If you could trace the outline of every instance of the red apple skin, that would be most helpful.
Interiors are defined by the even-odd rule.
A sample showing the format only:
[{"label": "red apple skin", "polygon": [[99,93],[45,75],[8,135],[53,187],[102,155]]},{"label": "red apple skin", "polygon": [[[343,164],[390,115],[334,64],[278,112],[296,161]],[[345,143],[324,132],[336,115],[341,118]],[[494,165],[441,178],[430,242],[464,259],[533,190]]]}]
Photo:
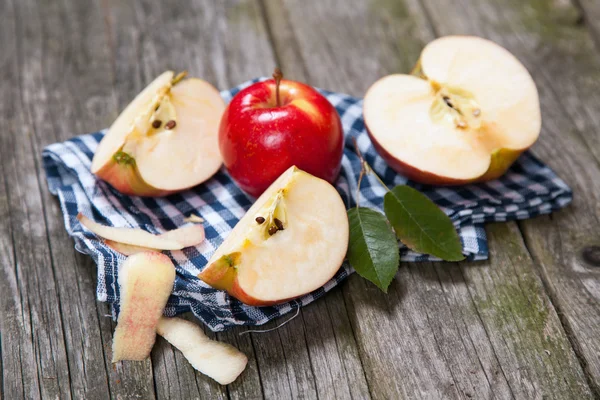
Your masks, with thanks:
[{"label": "red apple skin", "polygon": [[323,96],[310,86],[294,81],[282,80],[280,86],[280,106],[277,106],[275,79],[256,83],[238,93],[229,104],[221,120],[219,132],[219,146],[226,167],[231,176],[244,191],[255,197],[259,196],[276,178],[293,165],[311,174],[333,183],[339,174],[343,152],[344,136],[341,121],[334,107]]},{"label": "red apple skin", "polygon": [[140,175],[135,165],[126,165],[120,164],[113,160],[112,160],[95,173],[101,179],[108,183],[118,191],[123,194],[132,196],[153,197],[162,197],[185,189],[171,191],[156,188],[146,183]]},{"label": "red apple skin", "polygon": [[490,166],[484,174],[476,178],[463,180],[443,176],[424,171],[405,163],[392,155],[380,144],[366,127],[368,133],[372,143],[378,153],[392,169],[412,181],[427,185],[450,186],[464,185],[466,184],[484,182],[496,179],[503,175],[523,152],[527,150],[500,149],[492,153],[492,157]]}]

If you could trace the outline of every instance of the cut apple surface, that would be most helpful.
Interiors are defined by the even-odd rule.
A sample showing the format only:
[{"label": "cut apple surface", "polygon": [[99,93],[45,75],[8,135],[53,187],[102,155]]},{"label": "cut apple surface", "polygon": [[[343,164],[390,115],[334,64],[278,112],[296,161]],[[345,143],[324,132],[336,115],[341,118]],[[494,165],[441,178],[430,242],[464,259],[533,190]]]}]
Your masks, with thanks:
[{"label": "cut apple surface", "polygon": [[426,184],[457,184],[494,179],[504,174],[517,157],[537,140],[541,127],[541,118],[537,87],[525,67],[507,50],[492,42],[478,37],[448,36],[433,41],[424,48],[414,75],[391,75],[378,80],[368,91],[364,100],[364,118],[367,129],[375,147],[390,166],[410,179]]},{"label": "cut apple surface", "polygon": [[120,310],[113,338],[113,362],[124,360],[142,360],[148,357],[155,341],[156,329],[174,284],[175,276],[175,269],[168,256],[155,252],[146,252],[130,256],[119,268],[118,275],[118,281],[120,293]]},{"label": "cut apple surface", "polygon": [[173,71],[167,71],[158,77],[131,102],[112,125],[96,151],[92,164],[92,172],[109,183],[122,193],[143,196],[158,196],[176,192],[196,185],[208,179],[220,168],[222,161],[218,145],[218,127],[225,105],[219,93],[213,86],[202,80],[193,78],[185,79],[180,75],[175,77]]},{"label": "cut apple surface", "polygon": [[180,318],[169,318],[161,317],[157,327],[157,333],[162,336],[175,347],[180,350],[193,367],[197,370],[213,379],[222,385],[226,385],[234,381],[243,371],[247,364],[247,357],[231,345],[215,341],[208,338],[197,324]]},{"label": "cut apple surface", "polygon": [[107,226],[98,223],[80,213],[76,216],[82,225],[99,236],[105,239],[105,243],[110,247],[124,254],[129,255],[148,250],[179,250],[185,247],[193,246],[202,242],[205,237],[204,229],[202,225],[189,225],[163,233],[159,235],[155,235],[138,228],[123,228]]},{"label": "cut apple surface", "polygon": [[341,265],[347,251],[349,230],[345,205],[335,188],[327,182],[291,166],[257,200],[210,259],[208,265],[199,275],[200,279],[216,288],[226,290],[241,301],[250,305],[264,305],[275,304],[310,292],[320,287],[332,277]]}]

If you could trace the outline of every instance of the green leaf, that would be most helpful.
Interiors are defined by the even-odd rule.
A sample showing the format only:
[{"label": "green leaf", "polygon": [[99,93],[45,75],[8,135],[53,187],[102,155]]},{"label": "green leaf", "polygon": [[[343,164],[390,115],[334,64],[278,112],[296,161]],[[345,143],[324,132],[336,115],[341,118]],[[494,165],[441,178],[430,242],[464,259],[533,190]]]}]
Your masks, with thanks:
[{"label": "green leaf", "polygon": [[430,254],[447,261],[459,261],[464,259],[461,242],[450,218],[434,203],[428,197],[416,190],[408,186],[397,186],[384,195],[384,211],[396,233],[398,239],[411,249],[420,253]]},{"label": "green leaf", "polygon": [[399,267],[399,250],[397,240],[384,215],[371,209],[363,207],[349,209],[348,213],[350,232],[348,252],[348,261],[359,275],[372,282],[387,294],[387,289],[394,277]]}]

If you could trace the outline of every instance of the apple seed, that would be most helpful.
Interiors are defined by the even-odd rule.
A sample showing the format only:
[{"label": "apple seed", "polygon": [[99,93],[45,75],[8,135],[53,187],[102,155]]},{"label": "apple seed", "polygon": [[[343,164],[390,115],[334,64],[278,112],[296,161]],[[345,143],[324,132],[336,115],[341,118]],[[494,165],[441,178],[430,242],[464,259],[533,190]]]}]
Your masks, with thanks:
[{"label": "apple seed", "polygon": [[454,107],[448,96],[443,96],[443,99],[446,105],[451,108],[455,108]]},{"label": "apple seed", "polygon": [[260,225],[264,223],[265,222],[265,218],[260,216],[258,217],[256,217],[255,221]]},{"label": "apple seed", "polygon": [[162,121],[160,120],[155,120],[152,123],[152,127],[155,129],[161,128],[159,127],[162,125]]},{"label": "apple seed", "polygon": [[278,218],[274,218],[274,220],[273,221],[276,226],[278,230],[284,230],[284,228],[283,224]]},{"label": "apple seed", "polygon": [[167,122],[165,126],[165,129],[171,130],[172,129],[176,126],[176,122],[175,120],[171,120]]},{"label": "apple seed", "polygon": [[274,235],[278,230],[278,227],[274,225],[273,224],[270,228],[269,226],[268,232],[270,236]]}]

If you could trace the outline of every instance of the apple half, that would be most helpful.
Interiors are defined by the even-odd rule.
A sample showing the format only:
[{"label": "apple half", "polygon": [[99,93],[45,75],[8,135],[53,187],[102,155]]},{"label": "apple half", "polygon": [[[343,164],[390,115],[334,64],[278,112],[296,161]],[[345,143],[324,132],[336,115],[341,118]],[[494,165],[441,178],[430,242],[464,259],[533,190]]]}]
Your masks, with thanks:
[{"label": "apple half", "polygon": [[209,260],[207,267],[198,275],[200,279],[215,288],[225,290],[245,304],[259,306],[277,304],[313,291],[331,279],[343,262],[348,247],[349,227],[345,205],[335,188],[326,181],[309,174],[294,166],[288,169],[260,196]]},{"label": "apple half", "polygon": [[374,147],[393,169],[412,180],[427,184],[461,184],[495,179],[503,175],[520,154],[531,146],[539,136],[541,128],[541,115],[537,88],[528,71],[510,52],[495,43],[478,37],[462,36],[446,36],[433,41],[423,49],[419,62],[412,75],[392,75],[384,77],[371,86],[364,99],[364,120]]},{"label": "apple half", "polygon": [[187,189],[205,181],[217,172],[221,165],[222,161],[218,145],[218,127],[225,105],[217,89],[205,81],[194,78],[184,79],[184,74],[175,75],[171,70],[162,74],[151,83],[129,104],[112,125],[96,150],[92,163],[91,171],[124,194],[143,196],[161,196]]}]

